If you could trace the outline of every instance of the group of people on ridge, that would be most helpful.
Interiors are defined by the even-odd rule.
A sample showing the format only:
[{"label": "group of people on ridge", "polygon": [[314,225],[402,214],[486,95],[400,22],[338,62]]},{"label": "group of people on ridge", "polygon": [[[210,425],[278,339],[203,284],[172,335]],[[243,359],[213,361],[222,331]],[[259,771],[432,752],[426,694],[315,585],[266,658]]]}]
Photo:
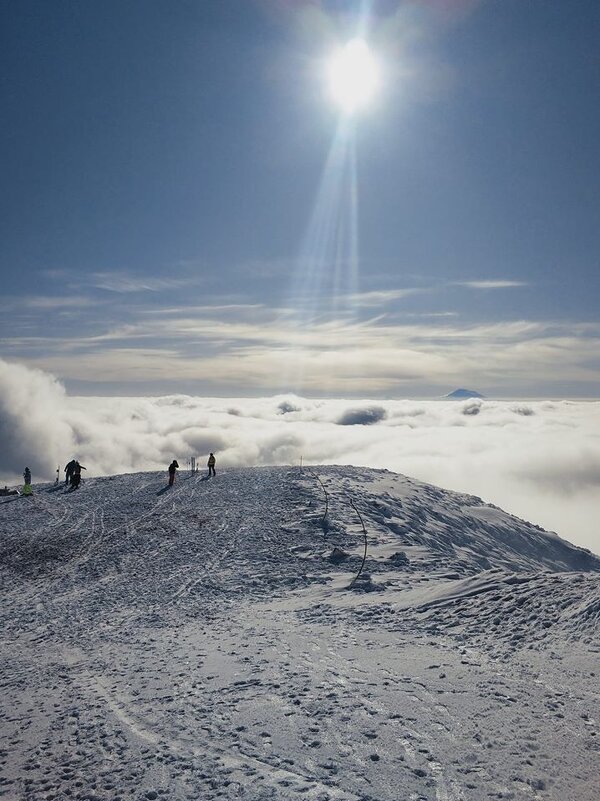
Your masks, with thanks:
[{"label": "group of people on ridge", "polygon": [[[169,486],[173,486],[175,479],[176,471],[179,467],[178,461],[174,459],[168,468],[169,480]],[[207,464],[208,468],[208,477],[212,476],[211,475],[216,477],[216,471],[215,467],[216,463],[216,459],[212,451],[209,456]]]},{"label": "group of people on ridge", "polygon": [[[81,481],[81,471],[87,469],[75,459],[72,459],[64,468],[65,476],[65,485],[75,489],[79,488]],[[31,483],[32,478],[30,468],[26,467],[23,474],[24,484],[25,485],[23,494],[32,494]],[[169,478],[169,486],[173,486],[177,469],[179,469],[178,461],[174,459],[168,468]],[[216,459],[212,451],[209,456],[207,464],[208,468],[208,477],[212,476],[216,476]],[[58,483],[58,468],[56,482]]]}]

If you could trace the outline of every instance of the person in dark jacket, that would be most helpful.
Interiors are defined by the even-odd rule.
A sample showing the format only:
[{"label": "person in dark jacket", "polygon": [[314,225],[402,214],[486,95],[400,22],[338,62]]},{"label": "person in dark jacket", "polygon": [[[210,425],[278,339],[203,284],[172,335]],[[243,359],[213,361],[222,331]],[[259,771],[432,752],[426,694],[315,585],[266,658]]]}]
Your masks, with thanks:
[{"label": "person in dark jacket", "polygon": [[169,477],[169,486],[173,486],[175,478],[176,471],[179,467],[177,460],[174,459],[170,465],[168,469]]},{"label": "person in dark jacket", "polygon": [[81,470],[87,469],[77,461],[76,460],[75,465],[71,479],[71,486],[75,489],[79,488],[81,480]]},{"label": "person in dark jacket", "polygon": [[214,454],[211,452],[209,456],[207,464],[208,468],[208,476],[210,477],[211,475],[216,476],[216,472],[215,468],[216,460]]},{"label": "person in dark jacket", "polygon": [[23,474],[24,482],[25,485],[30,485],[31,483],[31,473],[30,468],[26,467]]},{"label": "person in dark jacket", "polygon": [[76,460],[72,459],[65,467],[64,471],[66,475],[65,484],[68,485],[70,484],[76,464]]}]

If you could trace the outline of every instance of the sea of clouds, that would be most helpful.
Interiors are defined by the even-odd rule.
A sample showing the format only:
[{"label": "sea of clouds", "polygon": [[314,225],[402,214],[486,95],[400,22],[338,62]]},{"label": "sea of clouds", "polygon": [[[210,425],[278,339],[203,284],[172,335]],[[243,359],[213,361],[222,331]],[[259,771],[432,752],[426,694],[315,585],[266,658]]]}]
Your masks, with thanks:
[{"label": "sea of clouds", "polygon": [[192,455],[203,465],[210,450],[216,453],[218,469],[234,466],[305,464],[348,464],[389,469],[447,488],[476,495],[598,553],[600,549],[597,523],[600,515],[600,401],[383,400],[308,399],[289,395],[264,398],[206,398],[178,395],[162,397],[70,397],[60,382],[48,373],[0,360],[0,481],[16,485],[25,466],[32,470],[34,481],[51,480],[73,456],[88,468],[86,476],[163,469],[176,457],[183,469]]}]

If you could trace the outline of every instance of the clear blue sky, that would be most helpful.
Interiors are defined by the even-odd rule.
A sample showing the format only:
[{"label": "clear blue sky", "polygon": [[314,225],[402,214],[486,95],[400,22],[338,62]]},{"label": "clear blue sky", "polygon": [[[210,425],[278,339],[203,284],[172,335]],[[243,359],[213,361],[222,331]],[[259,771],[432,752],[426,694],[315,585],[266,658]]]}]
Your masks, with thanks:
[{"label": "clear blue sky", "polygon": [[[600,199],[600,6],[590,0],[511,0],[471,2],[289,2],[281,0],[89,0],[85,2],[1,0],[0,73],[2,81],[0,259],[3,293],[1,356],[53,371],[75,391],[104,393],[193,392],[204,394],[257,394],[291,389],[309,394],[432,395],[468,383],[489,394],[599,396]],[[361,10],[367,12],[367,38],[383,67],[382,89],[375,105],[356,122],[358,277],[335,283],[332,262],[343,273],[347,266],[333,246],[314,237],[321,216],[329,220],[336,243],[348,234],[341,210],[349,182],[325,168],[340,116],[323,91],[323,61],[332,48],[355,34]]]}]

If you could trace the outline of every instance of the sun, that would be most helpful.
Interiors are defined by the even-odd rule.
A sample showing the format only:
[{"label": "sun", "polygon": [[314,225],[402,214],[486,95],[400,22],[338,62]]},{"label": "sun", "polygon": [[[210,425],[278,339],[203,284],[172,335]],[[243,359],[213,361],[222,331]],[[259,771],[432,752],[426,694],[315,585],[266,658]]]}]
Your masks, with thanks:
[{"label": "sun", "polygon": [[346,114],[352,114],[365,108],[373,98],[379,87],[380,78],[378,64],[364,40],[360,39],[353,39],[335,53],[331,58],[328,64],[329,89],[332,98]]}]

